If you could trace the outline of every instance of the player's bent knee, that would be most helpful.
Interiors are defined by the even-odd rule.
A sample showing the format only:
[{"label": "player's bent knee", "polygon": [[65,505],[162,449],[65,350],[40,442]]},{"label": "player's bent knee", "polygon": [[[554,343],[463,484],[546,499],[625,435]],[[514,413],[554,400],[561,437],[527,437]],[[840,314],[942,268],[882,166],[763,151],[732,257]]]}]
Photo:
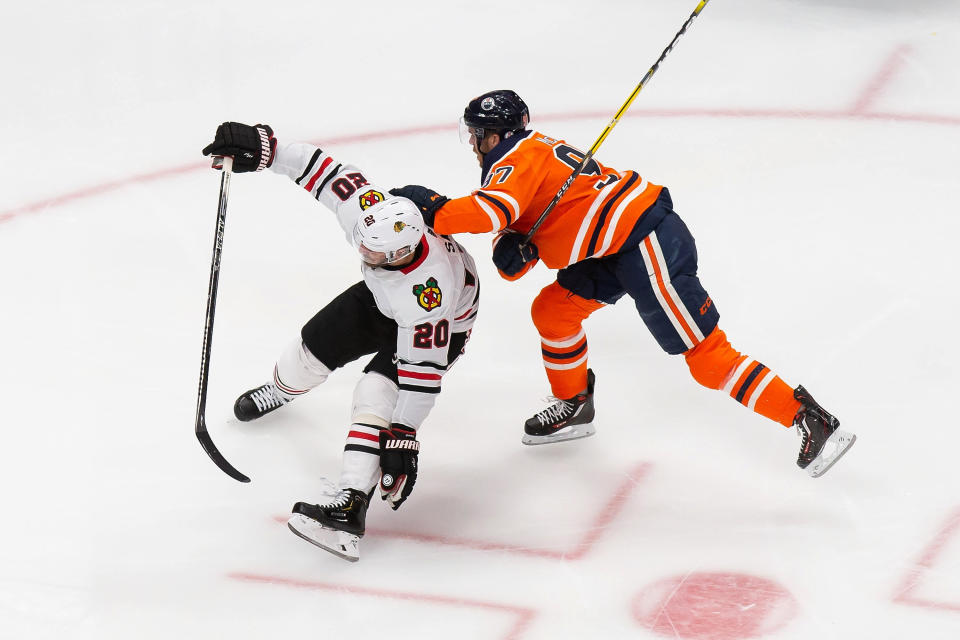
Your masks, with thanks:
[{"label": "player's bent knee", "polygon": [[686,362],[694,379],[700,384],[708,388],[715,389],[721,388],[725,380],[731,371],[735,369],[741,354],[732,347],[721,329],[717,327],[709,334],[705,340],[684,354]]},{"label": "player's bent knee", "polygon": [[534,300],[531,307],[531,314],[534,324],[541,336],[555,339],[568,337],[580,331],[583,320],[596,310],[602,307],[602,303],[586,299],[569,291],[555,281],[543,289]]},{"label": "player's bent knee", "polygon": [[553,297],[548,292],[549,287],[543,290],[536,296],[531,305],[531,317],[536,327],[540,329],[545,325],[547,320],[551,315],[551,311],[554,307]]},{"label": "player's bent knee", "polygon": [[290,395],[299,395],[323,383],[332,371],[312,354],[299,337],[289,345],[282,353],[278,359],[275,370],[275,382],[278,388]]},{"label": "player's bent knee", "polygon": [[354,390],[351,422],[373,424],[379,426],[389,426],[398,397],[398,387],[394,382],[381,374],[373,372],[368,372],[359,380]]}]

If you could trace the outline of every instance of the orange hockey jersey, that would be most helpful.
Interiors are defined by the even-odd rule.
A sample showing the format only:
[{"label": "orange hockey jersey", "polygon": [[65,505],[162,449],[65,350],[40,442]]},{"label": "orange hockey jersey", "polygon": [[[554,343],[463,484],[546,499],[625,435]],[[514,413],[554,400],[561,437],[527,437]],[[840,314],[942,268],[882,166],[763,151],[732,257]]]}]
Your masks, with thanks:
[{"label": "orange hockey jersey", "polygon": [[[536,131],[525,131],[502,142],[484,158],[481,188],[468,196],[449,200],[436,213],[434,228],[440,234],[466,232],[479,233],[507,229],[526,234],[585,154],[561,140],[552,139]],[[632,233],[642,215],[657,199],[663,187],[648,182],[634,171],[618,172],[591,159],[533,237],[540,259],[550,268],[559,269],[584,259],[616,253]]]}]

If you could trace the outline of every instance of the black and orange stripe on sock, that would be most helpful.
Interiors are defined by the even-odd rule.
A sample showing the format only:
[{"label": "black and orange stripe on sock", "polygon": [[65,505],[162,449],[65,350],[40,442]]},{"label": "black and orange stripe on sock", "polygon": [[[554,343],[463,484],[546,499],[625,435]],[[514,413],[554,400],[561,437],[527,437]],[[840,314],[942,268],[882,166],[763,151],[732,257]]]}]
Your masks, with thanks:
[{"label": "black and orange stripe on sock", "polygon": [[584,334],[580,340],[567,347],[561,347],[551,346],[542,342],[542,354],[545,365],[557,365],[557,368],[568,366],[576,366],[577,362],[581,357],[585,356],[588,348],[586,336]]}]

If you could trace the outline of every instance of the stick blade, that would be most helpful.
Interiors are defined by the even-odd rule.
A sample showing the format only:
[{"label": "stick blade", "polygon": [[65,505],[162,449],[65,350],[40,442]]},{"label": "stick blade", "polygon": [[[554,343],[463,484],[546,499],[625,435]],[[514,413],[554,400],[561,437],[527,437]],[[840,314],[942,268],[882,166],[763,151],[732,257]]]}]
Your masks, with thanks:
[{"label": "stick blade", "polygon": [[240,482],[246,483],[250,483],[250,478],[240,472],[227,461],[217,448],[207,430],[204,422],[201,418],[196,425],[196,435],[200,443],[204,450],[215,464],[219,468],[230,477]]}]

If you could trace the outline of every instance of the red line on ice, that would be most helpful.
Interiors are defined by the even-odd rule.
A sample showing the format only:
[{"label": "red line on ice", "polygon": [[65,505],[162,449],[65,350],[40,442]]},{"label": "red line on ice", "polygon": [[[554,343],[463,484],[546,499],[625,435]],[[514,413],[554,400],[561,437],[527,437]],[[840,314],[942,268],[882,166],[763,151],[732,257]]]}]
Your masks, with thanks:
[{"label": "red line on ice", "polygon": [[[652,464],[645,462],[637,465],[628,472],[624,480],[592,520],[584,534],[569,549],[559,549],[512,545],[498,542],[413,532],[367,528],[366,533],[380,538],[407,540],[422,543],[462,547],[479,551],[492,551],[564,561],[578,561],[593,549],[604,533],[621,512],[624,505],[636,487],[646,476]],[[288,515],[273,517],[276,522],[287,523]]]},{"label": "red line on ice", "polygon": [[464,598],[360,587],[343,584],[329,583],[247,573],[234,572],[227,576],[238,581],[267,584],[273,584],[304,589],[330,591],[354,595],[420,602],[469,608],[475,608],[510,614],[516,618],[506,634],[502,636],[502,640],[515,640],[523,634],[537,615],[537,611],[530,608]]},{"label": "red line on ice", "polygon": [[931,571],[943,550],[954,536],[960,531],[960,508],[957,508],[948,518],[940,530],[922,552],[912,568],[907,571],[896,591],[893,599],[895,603],[942,610],[960,611],[960,603],[942,602],[914,596],[914,592],[927,572]]},{"label": "red line on ice", "polygon": [[[868,83],[851,108],[834,110],[748,109],[637,109],[625,115],[629,118],[644,117],[771,118],[809,120],[885,120],[960,127],[960,116],[930,114],[866,111],[898,70],[906,53],[910,51],[909,45],[901,45],[891,53],[876,75]],[[111,181],[26,204],[0,212],[0,224],[24,215],[43,211],[76,201],[108,193],[130,185],[146,183],[209,167],[209,162],[204,161],[131,176]],[[324,145],[337,145],[452,131],[455,125],[428,125],[384,130],[326,138],[322,141]],[[537,115],[537,122],[585,119],[607,119],[611,113],[594,111]]]},{"label": "red line on ice", "polygon": [[[587,554],[601,538],[602,534],[618,516],[635,488],[646,475],[651,467],[650,463],[643,462],[634,466],[593,520],[590,527],[570,551],[511,546],[499,543],[476,540],[457,539],[443,536],[367,529],[367,533],[384,538],[404,539],[433,544],[459,546],[482,551],[499,551],[558,560],[578,560]],[[228,577],[235,580],[271,584],[352,594],[485,609],[509,613],[516,616],[516,620],[502,640],[518,640],[526,631],[538,613],[535,609],[466,598],[411,593],[303,580],[241,572],[231,572]],[[276,516],[275,521],[286,522],[287,516]]]},{"label": "red line on ice", "polygon": [[909,45],[903,44],[890,53],[880,69],[866,86],[851,109],[852,113],[859,114],[864,112],[873,104],[901,67],[904,59],[912,49]]}]

